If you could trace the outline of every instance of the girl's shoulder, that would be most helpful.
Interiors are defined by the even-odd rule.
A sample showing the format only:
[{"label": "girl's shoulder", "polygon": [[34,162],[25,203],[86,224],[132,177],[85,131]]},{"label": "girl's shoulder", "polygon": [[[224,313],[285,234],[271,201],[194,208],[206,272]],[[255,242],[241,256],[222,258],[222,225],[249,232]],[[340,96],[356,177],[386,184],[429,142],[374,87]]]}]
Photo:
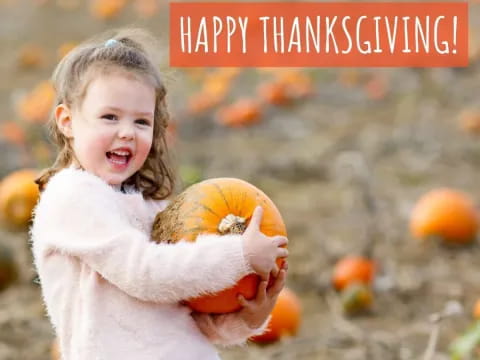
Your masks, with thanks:
[{"label": "girl's shoulder", "polygon": [[64,168],[51,177],[47,184],[43,193],[42,192],[42,197],[52,197],[72,196],[79,197],[87,194],[90,195],[99,193],[113,193],[114,191],[104,180],[97,176],[84,170],[71,167],[69,168]]}]

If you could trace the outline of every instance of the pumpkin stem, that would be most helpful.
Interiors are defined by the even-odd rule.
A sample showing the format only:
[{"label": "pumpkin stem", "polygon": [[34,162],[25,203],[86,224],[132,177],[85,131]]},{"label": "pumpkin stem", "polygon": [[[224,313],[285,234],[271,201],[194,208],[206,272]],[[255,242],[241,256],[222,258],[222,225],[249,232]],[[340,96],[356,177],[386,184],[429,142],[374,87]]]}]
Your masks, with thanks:
[{"label": "pumpkin stem", "polygon": [[218,227],[218,231],[222,234],[228,234],[226,233],[235,234],[241,234],[245,231],[246,227],[245,223],[246,219],[242,217],[236,216],[232,214],[228,215],[222,219]]}]

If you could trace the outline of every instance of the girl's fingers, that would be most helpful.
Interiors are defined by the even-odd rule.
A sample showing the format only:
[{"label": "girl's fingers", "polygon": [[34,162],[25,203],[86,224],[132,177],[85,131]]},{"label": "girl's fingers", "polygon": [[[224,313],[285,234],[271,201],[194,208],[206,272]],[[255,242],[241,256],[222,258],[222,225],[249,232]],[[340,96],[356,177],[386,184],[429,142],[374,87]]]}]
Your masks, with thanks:
[{"label": "girl's fingers", "polygon": [[279,246],[283,246],[288,244],[288,239],[286,237],[282,236],[276,236],[274,239],[276,245]]},{"label": "girl's fingers", "polygon": [[265,281],[261,281],[259,285],[256,298],[259,302],[263,302],[266,298],[268,283],[270,282],[267,280],[263,280]]},{"label": "girl's fingers", "polygon": [[268,296],[271,297],[278,295],[282,289],[285,285],[286,272],[283,268],[279,273],[279,275],[275,280],[273,284],[268,290]]},{"label": "girl's fingers", "polygon": [[278,277],[280,269],[279,269],[278,265],[275,264],[271,272],[271,273],[274,278]]},{"label": "girl's fingers", "polygon": [[289,253],[287,249],[283,248],[277,248],[277,259],[278,257],[283,258],[288,257],[288,255]]},{"label": "girl's fingers", "polygon": [[237,299],[239,303],[242,307],[248,307],[249,305],[248,301],[246,300],[244,296],[240,294],[240,295],[237,296]]},{"label": "girl's fingers", "polygon": [[261,206],[257,206],[254,210],[249,225],[249,227],[251,227],[257,230],[261,227],[260,226],[262,219],[263,213],[263,209]]}]

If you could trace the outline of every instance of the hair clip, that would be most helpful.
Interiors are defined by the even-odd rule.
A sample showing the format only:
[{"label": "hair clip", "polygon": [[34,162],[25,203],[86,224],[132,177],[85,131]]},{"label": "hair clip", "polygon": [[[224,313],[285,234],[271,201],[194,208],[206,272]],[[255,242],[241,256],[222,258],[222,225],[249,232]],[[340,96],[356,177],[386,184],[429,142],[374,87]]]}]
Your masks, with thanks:
[{"label": "hair clip", "polygon": [[109,39],[105,42],[104,46],[107,47],[112,47],[117,45],[120,44],[118,40],[114,39]]}]

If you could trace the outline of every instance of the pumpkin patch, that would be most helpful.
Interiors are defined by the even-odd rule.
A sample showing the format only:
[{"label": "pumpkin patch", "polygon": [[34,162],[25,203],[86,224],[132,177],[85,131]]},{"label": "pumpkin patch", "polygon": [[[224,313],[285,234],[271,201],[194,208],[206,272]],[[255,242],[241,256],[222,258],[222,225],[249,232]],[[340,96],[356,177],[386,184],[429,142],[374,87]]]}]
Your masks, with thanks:
[{"label": "pumpkin patch", "polygon": [[[176,242],[182,239],[193,242],[199,234],[210,233],[221,235],[228,234],[242,234],[245,230],[256,206],[262,206],[264,211],[260,230],[267,236],[281,235],[286,237],[286,229],[280,213],[274,204],[263,192],[247,182],[233,178],[214,178],[192,185],[182,193],[163,211],[156,216],[152,229],[152,240],[159,242],[170,240]],[[259,278],[256,274],[250,274],[243,278],[233,287],[222,291],[217,294],[205,296],[187,301],[189,305],[194,311],[210,313],[224,313],[233,312],[241,308],[236,297],[241,294],[247,299],[251,299],[255,296]]]}]

